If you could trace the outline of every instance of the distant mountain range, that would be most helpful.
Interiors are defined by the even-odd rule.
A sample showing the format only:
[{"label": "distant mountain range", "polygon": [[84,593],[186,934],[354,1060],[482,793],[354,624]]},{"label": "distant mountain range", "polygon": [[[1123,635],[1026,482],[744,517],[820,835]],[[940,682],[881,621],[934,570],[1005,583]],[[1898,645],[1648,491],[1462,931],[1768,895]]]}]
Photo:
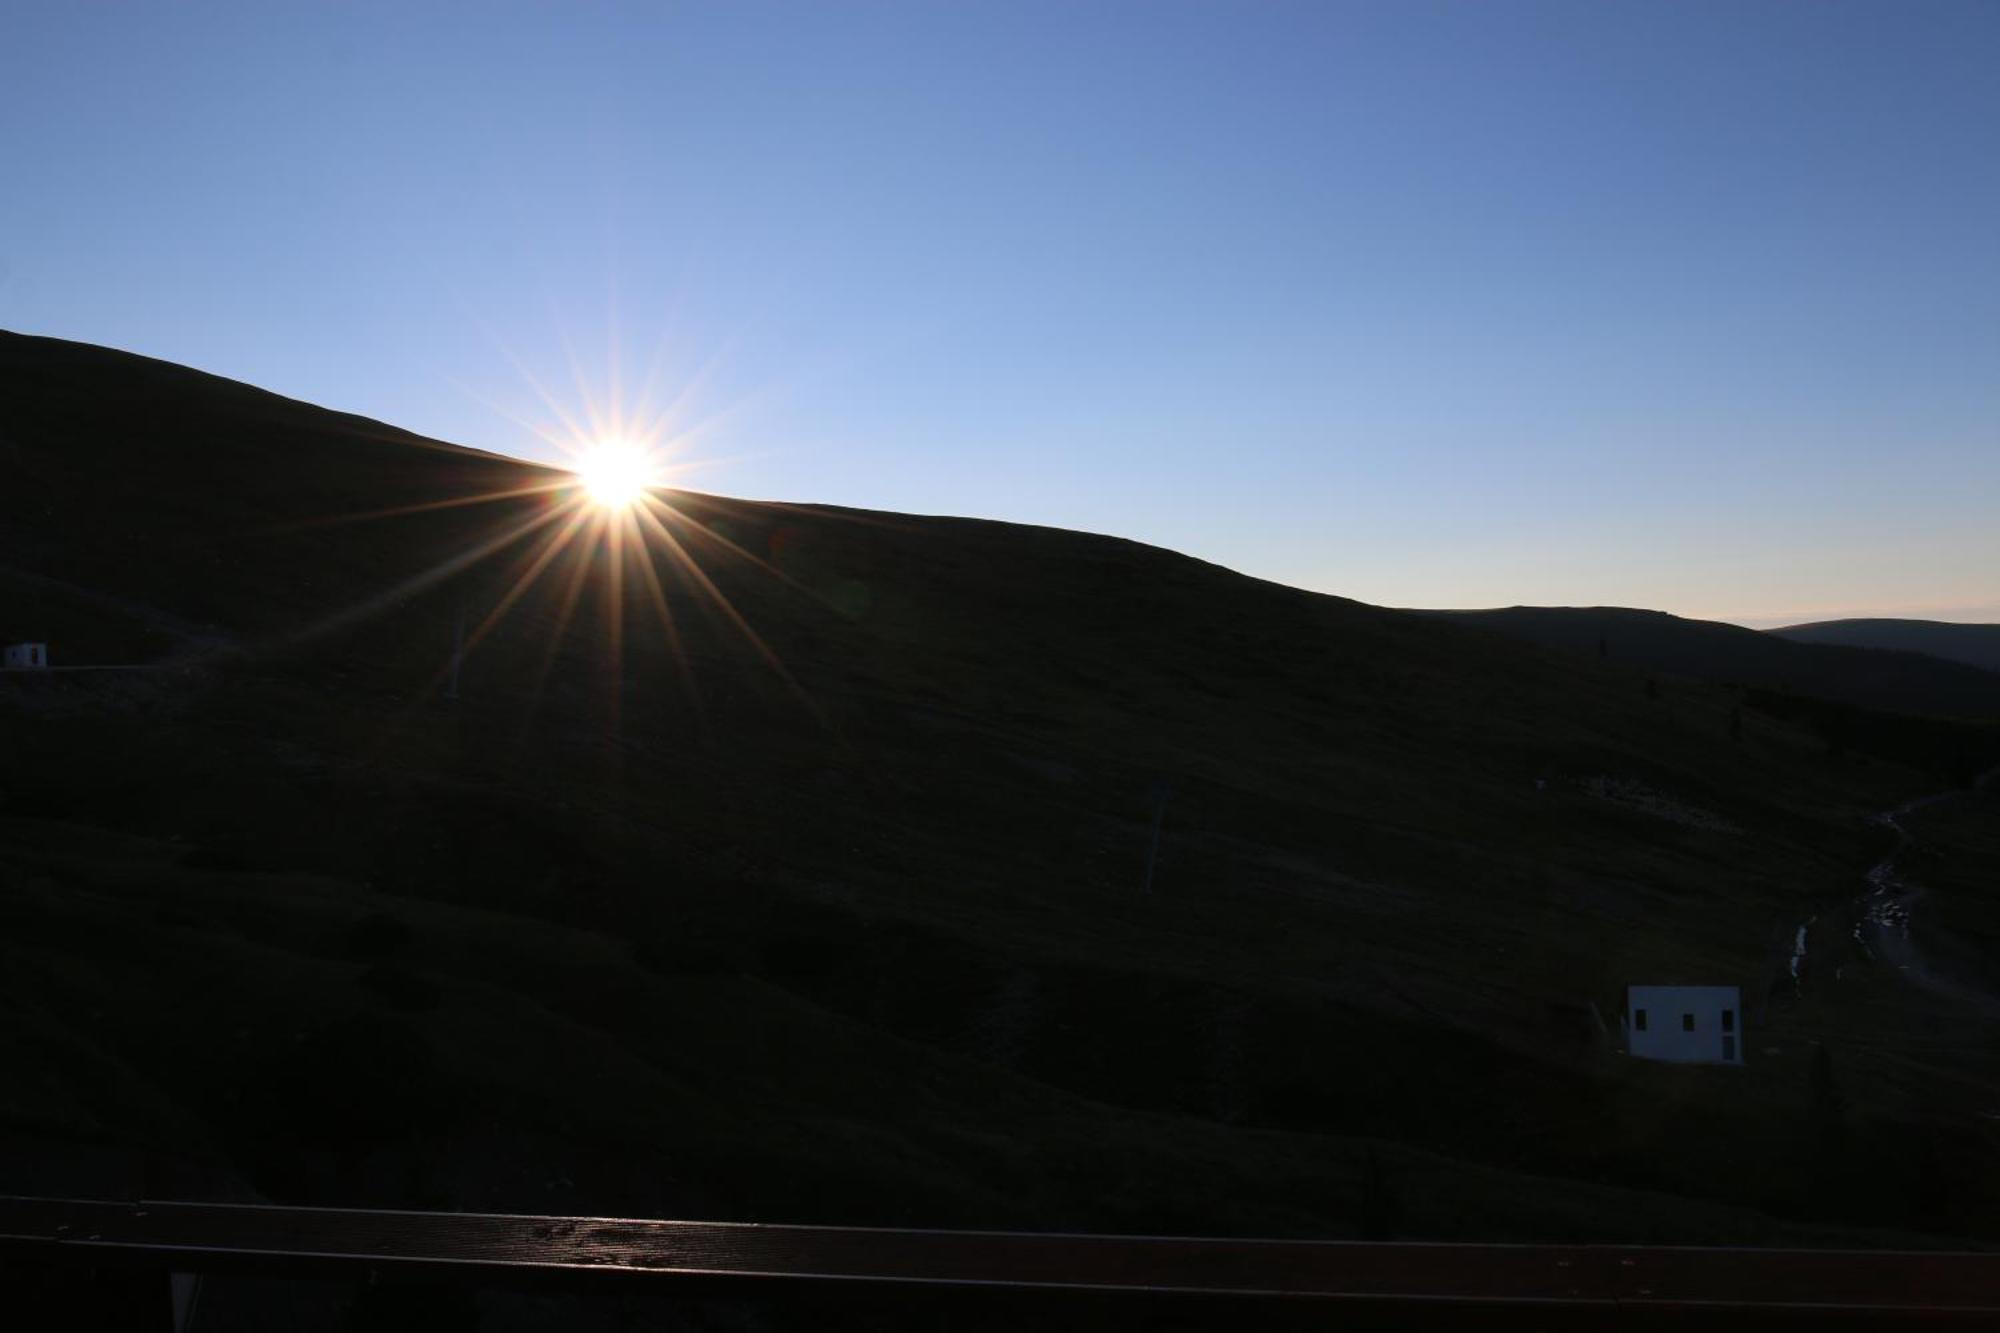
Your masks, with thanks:
[{"label": "distant mountain range", "polygon": [[1912,619],[1877,618],[1837,620],[1796,625],[1768,632],[1797,642],[1916,652],[2000,673],[2000,624],[1965,624]]},{"label": "distant mountain range", "polygon": [[[2000,718],[2000,673],[1973,662],[1971,655],[1990,643],[1989,653],[2000,654],[2000,626],[1964,626],[1915,621],[1848,621],[1765,633],[1726,623],[1686,619],[1656,611],[1611,607],[1516,607],[1487,610],[1422,612],[1434,618],[1661,672],[1805,695],[1873,709],[1970,718]],[[1876,631],[1877,626],[1908,627]]]}]

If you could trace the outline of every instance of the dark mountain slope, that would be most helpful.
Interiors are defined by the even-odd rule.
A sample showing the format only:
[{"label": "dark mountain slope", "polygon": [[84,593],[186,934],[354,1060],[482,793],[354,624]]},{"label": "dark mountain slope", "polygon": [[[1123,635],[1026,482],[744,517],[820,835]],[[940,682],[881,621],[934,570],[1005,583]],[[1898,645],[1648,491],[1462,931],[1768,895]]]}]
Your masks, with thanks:
[{"label": "dark mountain slope", "polygon": [[1796,642],[1915,652],[2000,674],[2000,624],[1967,624],[1907,619],[1847,619],[1790,626],[1768,632]]},{"label": "dark mountain slope", "polygon": [[1481,611],[1426,611],[1418,614],[1491,630],[1552,647],[1614,659],[1649,670],[1788,691],[1870,708],[1948,716],[2000,718],[2000,675],[1918,651],[1896,651],[1890,646],[1847,646],[1830,641],[1795,641],[1789,632],[1765,633],[1723,623],[1684,619],[1661,612],[1621,608],[1515,607]]},{"label": "dark mountain slope", "polygon": [[[1276,586],[1130,541],[1014,525],[669,495],[659,531],[614,549],[593,526],[545,562],[535,543],[567,524],[561,491],[460,502],[549,484],[551,474],[100,348],[0,337],[0,463],[29,482],[0,492],[0,565],[11,622],[50,639],[57,662],[146,661],[154,670],[0,678],[0,901],[11,1171],[64,1149],[157,1193],[253,1188],[270,1197],[380,1204],[1195,1231],[1736,1239],[1818,1236],[1820,1224],[1938,1230],[1935,1191],[1913,1185],[1930,1133],[1957,1154],[1949,1217],[1994,1217],[1994,1156],[1978,1135],[1994,1045],[1936,1040],[1915,1054],[1852,1024],[1954,1019],[1828,936],[1796,988],[1786,965],[1797,923],[1846,911],[1880,839],[1861,818],[1925,787],[1922,773],[1831,758],[1810,732],[1758,716],[1731,739],[1735,691],[1693,682],[1648,697],[1626,671],[1420,617]],[[1758,1057],[1742,1071],[1637,1066],[1607,1052],[1624,984],[1667,977],[1743,983]],[[1849,1152],[1830,1158],[1814,1131],[1809,1041],[1838,1040]],[[1169,792],[1154,892],[1138,893],[1159,792]],[[443,695],[459,615],[473,640],[455,701]],[[1396,1208],[1367,1179],[1370,1151],[1387,1161]]]}]

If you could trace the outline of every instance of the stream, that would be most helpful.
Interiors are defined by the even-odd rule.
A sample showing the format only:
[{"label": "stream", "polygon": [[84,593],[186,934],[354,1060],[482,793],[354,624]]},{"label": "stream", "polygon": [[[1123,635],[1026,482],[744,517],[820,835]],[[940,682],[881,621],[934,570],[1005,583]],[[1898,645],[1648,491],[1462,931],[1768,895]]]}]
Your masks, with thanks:
[{"label": "stream", "polygon": [[[1939,971],[1923,954],[1910,932],[1912,910],[1927,895],[1924,887],[1902,876],[1898,865],[1913,841],[1902,820],[1922,809],[1967,793],[1961,786],[1915,798],[1872,817],[1872,821],[1893,831],[1896,840],[1888,852],[1865,873],[1866,889],[1856,901],[1852,936],[1867,958],[1897,970],[1909,983],[1977,1010],[1990,1017],[2000,1018],[2000,996],[1977,986],[1968,985]],[[1806,958],[1809,932],[1819,919],[1816,915],[1797,927],[1789,969],[1796,990]],[[1984,773],[1969,790],[1982,790],[2000,776],[2000,767]]]}]

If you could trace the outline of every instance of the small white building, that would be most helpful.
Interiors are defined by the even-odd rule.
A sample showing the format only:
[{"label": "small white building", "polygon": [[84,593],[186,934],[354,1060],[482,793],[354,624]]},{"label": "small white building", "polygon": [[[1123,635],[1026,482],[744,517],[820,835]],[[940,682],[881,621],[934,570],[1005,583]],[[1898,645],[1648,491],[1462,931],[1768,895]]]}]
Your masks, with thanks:
[{"label": "small white building", "polygon": [[46,643],[26,642],[7,646],[4,650],[4,658],[0,658],[0,666],[9,671],[22,670],[45,670],[49,667]]},{"label": "small white building", "polygon": [[1639,1058],[1676,1062],[1742,1064],[1742,1011],[1738,986],[1659,985],[1629,987],[1625,1024],[1628,1053]]}]

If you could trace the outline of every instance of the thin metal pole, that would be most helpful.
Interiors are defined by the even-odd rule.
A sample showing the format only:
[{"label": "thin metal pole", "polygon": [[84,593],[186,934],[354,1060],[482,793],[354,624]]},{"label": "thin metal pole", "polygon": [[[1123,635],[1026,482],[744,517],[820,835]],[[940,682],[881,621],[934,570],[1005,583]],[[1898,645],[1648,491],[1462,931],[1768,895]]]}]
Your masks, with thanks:
[{"label": "thin metal pole", "polygon": [[456,700],[459,696],[460,669],[462,664],[466,614],[465,603],[460,601],[455,620],[453,654],[450,679],[443,697],[448,700]]},{"label": "thin metal pole", "polygon": [[1145,867],[1142,895],[1148,895],[1152,893],[1158,851],[1165,811],[1173,790],[1167,783],[1155,783],[1154,792],[1156,800],[1151,825],[1150,835]]}]

